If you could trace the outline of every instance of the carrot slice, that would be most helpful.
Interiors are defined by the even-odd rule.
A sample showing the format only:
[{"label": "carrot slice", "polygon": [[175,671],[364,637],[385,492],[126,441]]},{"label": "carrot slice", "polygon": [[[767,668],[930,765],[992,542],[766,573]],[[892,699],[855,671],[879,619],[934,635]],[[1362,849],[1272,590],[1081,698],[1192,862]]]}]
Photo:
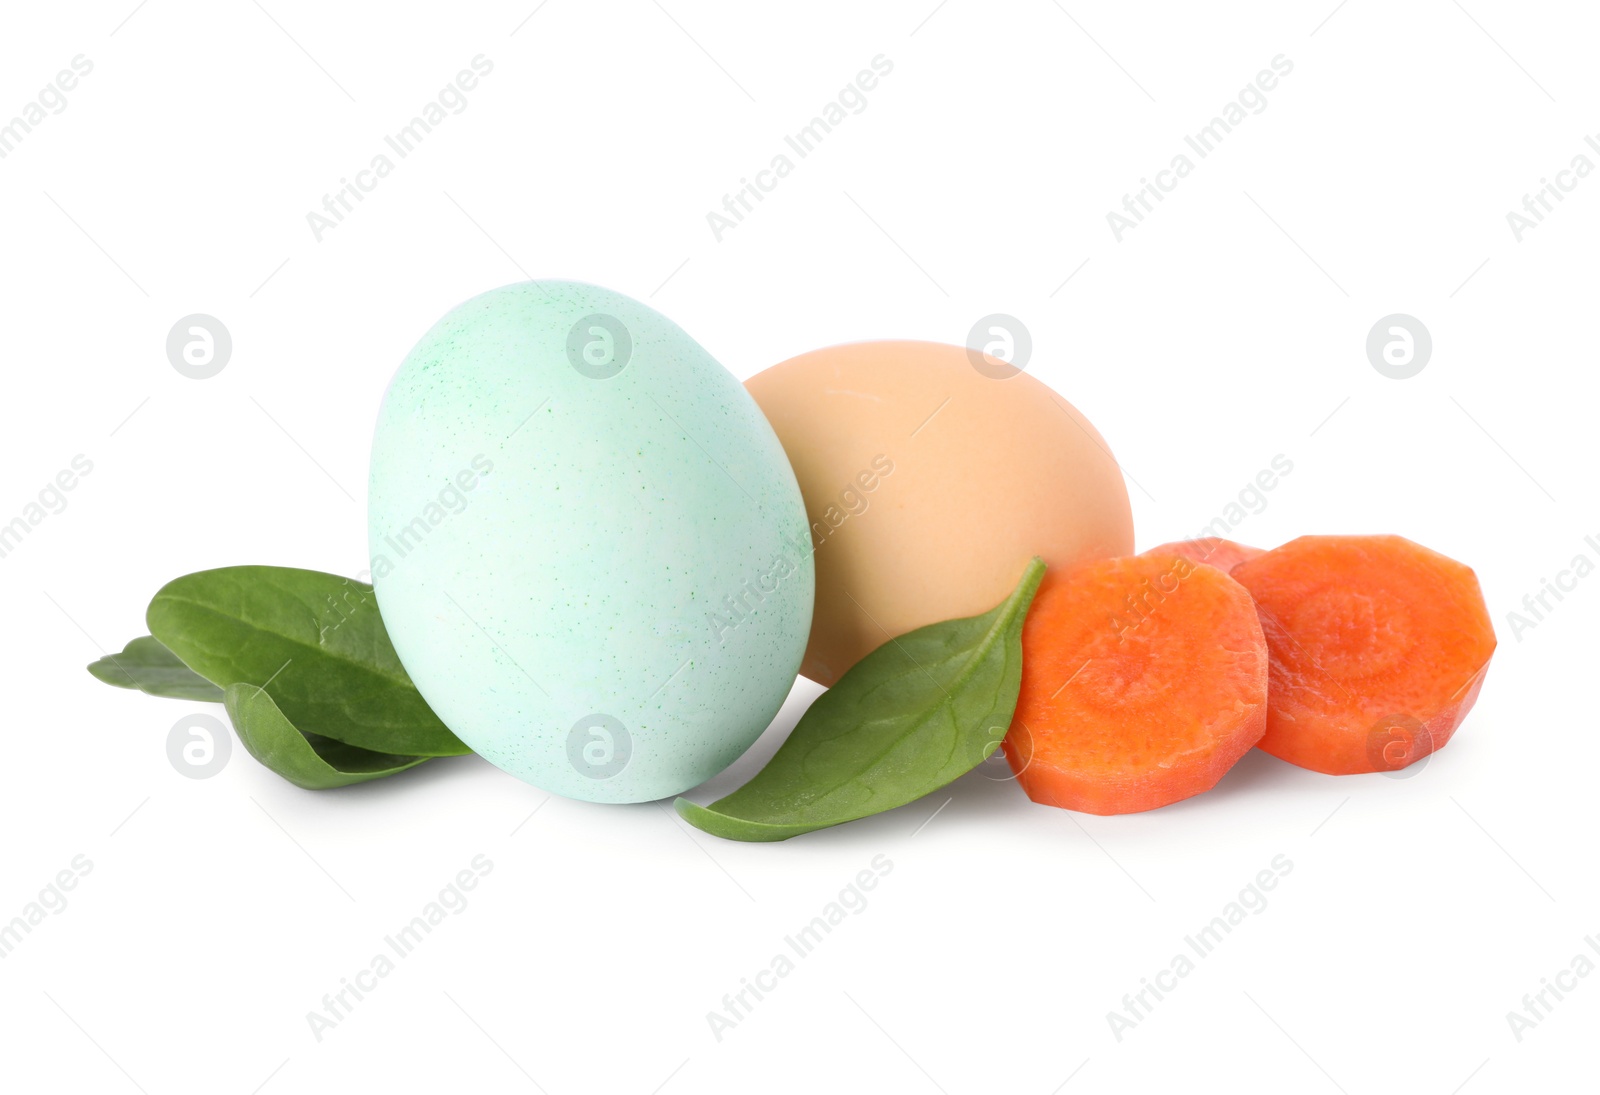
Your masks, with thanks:
[{"label": "carrot slice", "polygon": [[1215,537],[1203,537],[1195,539],[1171,542],[1157,546],[1143,553],[1147,555],[1177,555],[1195,562],[1205,563],[1228,572],[1238,564],[1263,554],[1264,550]]},{"label": "carrot slice", "polygon": [[1240,565],[1232,574],[1254,597],[1271,655],[1268,725],[1260,748],[1296,765],[1330,775],[1398,770],[1446,745],[1476,699],[1497,641],[1475,573],[1469,567],[1398,536],[1305,536]]},{"label": "carrot slice", "polygon": [[1046,576],[1024,624],[1022,681],[1017,707],[1003,748],[1021,786],[1033,801],[1096,814],[1131,813],[1167,805],[1211,788],[1263,735],[1267,706],[1267,650],[1249,593],[1223,571],[1174,555],[1144,555],[1090,562]]}]

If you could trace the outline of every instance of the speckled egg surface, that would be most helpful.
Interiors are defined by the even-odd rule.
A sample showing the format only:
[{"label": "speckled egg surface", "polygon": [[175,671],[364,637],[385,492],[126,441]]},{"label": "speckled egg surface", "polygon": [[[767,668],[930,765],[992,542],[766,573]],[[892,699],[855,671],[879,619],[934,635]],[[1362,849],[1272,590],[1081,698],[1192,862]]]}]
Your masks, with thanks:
[{"label": "speckled egg surface", "polygon": [[724,769],[755,741],[776,714],[795,680],[811,623],[815,579],[806,518],[796,478],[767,419],[740,383],[673,322],[637,301],[599,287],[547,280],[505,286],[469,300],[441,319],[407,356],[384,399],[374,439],[368,512],[373,579],[382,616],[399,656],[424,698],[459,738],[500,768],[549,791],[592,802],[641,802],[679,794]]}]

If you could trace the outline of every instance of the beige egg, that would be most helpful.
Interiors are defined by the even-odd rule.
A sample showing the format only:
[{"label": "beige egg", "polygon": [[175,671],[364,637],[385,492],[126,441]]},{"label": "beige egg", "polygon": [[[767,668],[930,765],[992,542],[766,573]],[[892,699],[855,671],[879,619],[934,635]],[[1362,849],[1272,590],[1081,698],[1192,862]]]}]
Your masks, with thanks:
[{"label": "beige egg", "polygon": [[[1107,444],[1087,419],[1046,385],[1024,372],[998,380],[974,367],[974,353],[962,347],[922,342],[868,342],[821,349],[775,365],[745,382],[783,444],[798,479],[811,528],[816,574],[816,604],[802,674],[829,686],[862,657],[891,638],[931,623],[985,612],[1006,598],[1033,554],[1055,569],[1086,559],[1132,554],[1134,534],[1124,478]],[[991,373],[1006,370],[992,359],[983,359]]]}]

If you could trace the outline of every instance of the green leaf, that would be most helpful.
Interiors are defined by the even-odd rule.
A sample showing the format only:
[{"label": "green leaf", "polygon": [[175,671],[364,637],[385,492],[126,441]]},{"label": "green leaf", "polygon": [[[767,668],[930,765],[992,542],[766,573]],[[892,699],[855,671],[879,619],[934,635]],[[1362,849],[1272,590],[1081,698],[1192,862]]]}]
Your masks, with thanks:
[{"label": "green leaf", "polygon": [[899,807],[938,789],[981,763],[997,748],[1010,724],[1021,682],[1021,632],[1026,613],[1046,569],[1042,560],[1034,558],[1011,596],[987,614],[930,625],[891,640],[870,653],[813,703],[765,768],[743,787],[706,808],[678,798],[675,808],[686,821],[715,836],[744,841],[777,841]]},{"label": "green leaf", "polygon": [[145,636],[131,640],[120,654],[105,656],[87,666],[88,671],[102,682],[121,688],[135,689],[156,696],[207,702],[223,702],[223,690],[190,669],[169,650],[153,637]]},{"label": "green leaf", "polygon": [[226,689],[224,702],[238,736],[248,752],[265,766],[300,787],[314,790],[335,788],[382,778],[414,767],[431,758],[372,752],[317,734],[300,731],[277,706],[267,691],[250,684],[233,684]]},{"label": "green leaf", "polygon": [[151,634],[198,674],[223,687],[239,684],[264,686],[283,715],[295,726],[314,726],[336,740],[371,751],[416,757],[464,754],[471,751],[445,727],[416,690],[389,641],[371,585],[334,575],[299,569],[264,566],[239,566],[199,572],[171,581],[157,593],[146,612]]}]

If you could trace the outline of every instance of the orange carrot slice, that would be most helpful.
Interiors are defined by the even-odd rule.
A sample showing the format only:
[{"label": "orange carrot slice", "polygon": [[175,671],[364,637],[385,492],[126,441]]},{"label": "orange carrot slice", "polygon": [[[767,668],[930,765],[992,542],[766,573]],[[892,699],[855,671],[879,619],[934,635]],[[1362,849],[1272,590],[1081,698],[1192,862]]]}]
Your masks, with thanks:
[{"label": "orange carrot slice", "polygon": [[1268,727],[1260,748],[1296,765],[1330,775],[1399,770],[1445,745],[1475,702],[1497,641],[1474,571],[1462,564],[1398,536],[1305,536],[1239,565],[1232,574],[1254,597],[1271,655]]},{"label": "orange carrot slice", "polygon": [[1263,554],[1264,550],[1215,537],[1203,537],[1195,539],[1171,542],[1157,546],[1143,553],[1147,555],[1177,555],[1195,562],[1206,563],[1228,572],[1240,563]]},{"label": "orange carrot slice", "polygon": [[1267,708],[1267,650],[1249,593],[1223,571],[1174,555],[1144,555],[1086,563],[1045,577],[1024,624],[1022,681],[1019,699],[1003,748],[1020,784],[1033,801],[1096,814],[1130,813],[1167,805],[1211,788],[1263,735]]}]

